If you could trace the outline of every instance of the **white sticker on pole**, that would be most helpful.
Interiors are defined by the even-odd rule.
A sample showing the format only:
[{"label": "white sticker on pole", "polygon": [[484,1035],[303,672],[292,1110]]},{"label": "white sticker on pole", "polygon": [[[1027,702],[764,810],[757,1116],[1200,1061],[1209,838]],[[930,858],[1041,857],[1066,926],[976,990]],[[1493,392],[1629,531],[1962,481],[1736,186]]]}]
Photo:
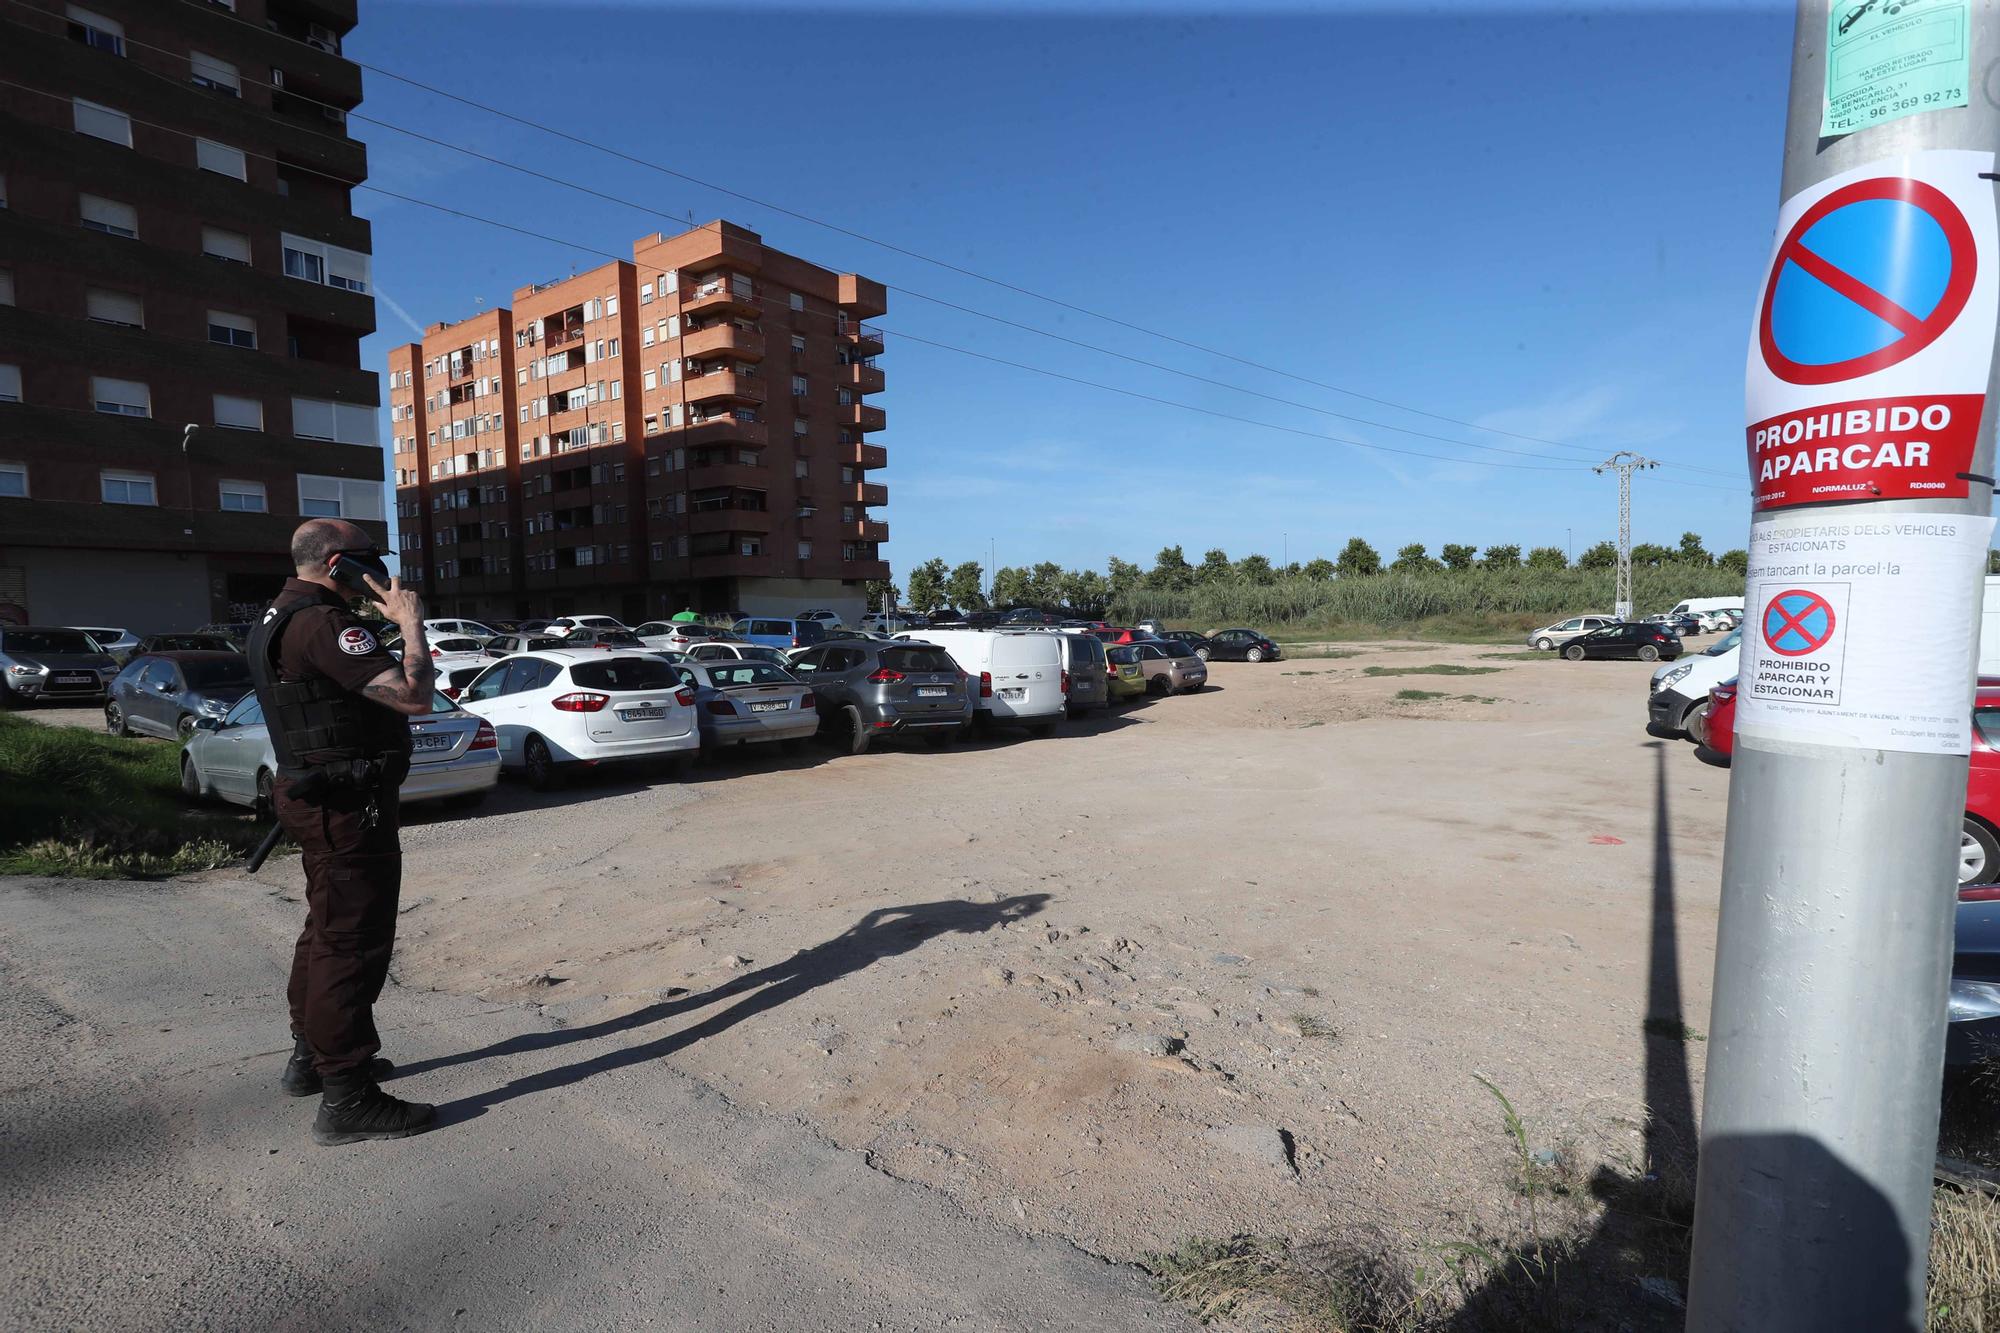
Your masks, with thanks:
[{"label": "white sticker on pole", "polygon": [[1974,660],[1985,555],[1995,522],[1990,516],[1937,513],[1866,514],[1835,511],[1765,518],[1752,525],[1735,726],[1737,737],[1926,753],[1969,754],[1971,699],[1968,674]]},{"label": "white sticker on pole", "polygon": [[1965,497],[2000,313],[2000,246],[1997,242],[1993,185],[1980,174],[1995,170],[1993,152],[1932,149],[1872,163],[1818,182],[1785,202],[1757,310],[1746,373],[1746,442],[1756,511],[1835,501]]}]

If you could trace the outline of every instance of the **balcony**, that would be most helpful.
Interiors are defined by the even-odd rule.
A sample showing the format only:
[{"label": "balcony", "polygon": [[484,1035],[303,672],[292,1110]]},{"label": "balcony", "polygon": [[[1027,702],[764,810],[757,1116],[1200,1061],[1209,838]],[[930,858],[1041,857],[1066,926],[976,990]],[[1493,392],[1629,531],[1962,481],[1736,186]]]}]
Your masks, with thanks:
[{"label": "balcony", "polygon": [[887,463],[886,449],[882,447],[857,443],[841,446],[839,456],[842,464],[870,470],[886,467]]},{"label": "balcony", "polygon": [[712,554],[697,554],[690,557],[668,556],[660,563],[667,571],[678,573],[681,568],[687,568],[693,578],[711,578],[737,576],[769,576],[774,570],[774,557],[769,553],[745,556],[734,552]]},{"label": "balcony", "polygon": [[718,355],[751,362],[761,361],[765,355],[765,339],[762,333],[742,329],[731,321],[683,334],[682,351],[686,357],[699,359]]},{"label": "balcony", "polygon": [[889,526],[886,522],[867,520],[843,521],[837,525],[837,537],[843,541],[855,541],[880,542],[889,540]]},{"label": "balcony", "polygon": [[727,463],[693,464],[687,468],[684,480],[671,471],[656,479],[649,479],[648,492],[654,491],[656,482],[660,493],[677,493],[686,490],[726,487],[744,487],[767,491],[774,475],[768,465],[731,462]]},{"label": "balcony", "polygon": [[712,444],[737,443],[759,446],[765,445],[767,436],[765,423],[758,421],[743,421],[728,413],[722,413],[702,419],[690,419],[684,428],[665,427],[658,433],[674,444],[695,447]]},{"label": "balcony", "polygon": [[564,328],[549,327],[545,329],[543,346],[546,351],[552,351],[570,344],[580,342],[584,336],[584,328],[580,324],[572,327]]},{"label": "balcony", "polygon": [[766,398],[766,387],[761,377],[737,371],[712,371],[705,374],[686,378],[684,391],[687,401],[694,402],[725,400],[741,401],[762,404]]},{"label": "balcony", "polygon": [[835,383],[847,387],[860,394],[880,393],[884,387],[884,374],[880,369],[860,363],[853,363],[840,367]]},{"label": "balcony", "polygon": [[886,484],[852,483],[841,486],[841,497],[843,502],[871,506],[885,505],[889,499]]},{"label": "balcony", "polygon": [[709,284],[681,293],[681,311],[682,315],[719,314],[738,314],[754,317],[762,311],[762,304],[751,290],[740,288],[727,283]]},{"label": "balcony", "polygon": [[866,324],[848,323],[841,327],[838,334],[839,341],[851,351],[863,356],[879,355],[884,349],[883,333],[878,329]]},{"label": "balcony", "polygon": [[772,531],[775,517],[770,511],[735,508],[696,509],[688,515],[687,529],[691,534],[725,533],[766,534]]},{"label": "balcony", "polygon": [[883,430],[886,425],[886,414],[882,409],[859,403],[851,403],[837,408],[835,420],[841,424],[870,432]]},{"label": "balcony", "polygon": [[881,316],[886,313],[886,290],[883,284],[856,274],[840,274],[838,278],[838,304],[850,314],[863,319]]},{"label": "balcony", "polygon": [[842,562],[840,569],[841,575],[844,579],[857,580],[887,580],[891,577],[889,562],[878,559],[858,559]]}]

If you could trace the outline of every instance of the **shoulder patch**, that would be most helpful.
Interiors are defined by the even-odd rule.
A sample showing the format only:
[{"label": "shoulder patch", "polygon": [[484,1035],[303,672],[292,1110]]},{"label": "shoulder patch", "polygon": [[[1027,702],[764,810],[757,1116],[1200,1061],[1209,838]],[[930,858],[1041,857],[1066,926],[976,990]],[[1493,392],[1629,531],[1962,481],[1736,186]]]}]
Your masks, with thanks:
[{"label": "shoulder patch", "polygon": [[339,645],[342,652],[352,655],[366,655],[377,651],[378,644],[371,632],[359,626],[344,629],[339,636]]}]

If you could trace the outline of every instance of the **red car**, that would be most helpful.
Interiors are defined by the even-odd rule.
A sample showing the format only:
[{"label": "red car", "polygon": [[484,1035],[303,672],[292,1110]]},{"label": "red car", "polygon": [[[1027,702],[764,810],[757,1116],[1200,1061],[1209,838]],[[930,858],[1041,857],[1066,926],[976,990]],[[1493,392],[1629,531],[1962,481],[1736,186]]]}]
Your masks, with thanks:
[{"label": "red car", "polygon": [[[1958,882],[1962,885],[1991,883],[2000,878],[2000,678],[1981,677],[1975,696],[1968,784],[1959,855]],[[1708,762],[1728,766],[1733,748],[1733,724],[1738,682],[1731,680],[1710,690],[1710,706],[1690,729],[1698,747],[1697,754]]]},{"label": "red car", "polygon": [[1129,628],[1104,626],[1091,629],[1091,633],[1108,645],[1125,645],[1140,642],[1153,641],[1157,636],[1148,631]]}]

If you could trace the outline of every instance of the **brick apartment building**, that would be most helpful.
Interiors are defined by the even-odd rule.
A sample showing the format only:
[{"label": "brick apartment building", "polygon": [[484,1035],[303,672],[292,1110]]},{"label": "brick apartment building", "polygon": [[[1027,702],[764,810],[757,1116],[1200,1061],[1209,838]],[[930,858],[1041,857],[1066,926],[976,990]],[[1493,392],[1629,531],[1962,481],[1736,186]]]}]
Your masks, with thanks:
[{"label": "brick apartment building", "polygon": [[274,593],[289,567],[285,546],[301,514],[357,517],[385,543],[378,376],[360,368],[359,341],[374,328],[368,223],[351,215],[350,187],[367,176],[365,148],[348,136],[344,113],[361,101],[361,74],[339,51],[356,18],[356,0],[35,0],[0,7],[0,79],[22,87],[0,86],[0,617],[164,630],[241,617]]},{"label": "brick apartment building", "polygon": [[865,479],[887,456],[865,438],[885,425],[883,410],[864,401],[883,387],[880,335],[861,321],[886,311],[883,286],[852,274],[838,274],[763,245],[758,234],[720,220],[675,236],[655,235],[635,243],[633,260],[515,291],[512,307],[428,328],[423,342],[393,349],[388,367],[402,571],[438,615],[521,616],[601,612],[635,623],[686,609],[782,614],[828,606],[852,623],[864,610],[864,581],[889,576],[877,549],[889,530],[868,511],[887,502],[886,488]]}]

